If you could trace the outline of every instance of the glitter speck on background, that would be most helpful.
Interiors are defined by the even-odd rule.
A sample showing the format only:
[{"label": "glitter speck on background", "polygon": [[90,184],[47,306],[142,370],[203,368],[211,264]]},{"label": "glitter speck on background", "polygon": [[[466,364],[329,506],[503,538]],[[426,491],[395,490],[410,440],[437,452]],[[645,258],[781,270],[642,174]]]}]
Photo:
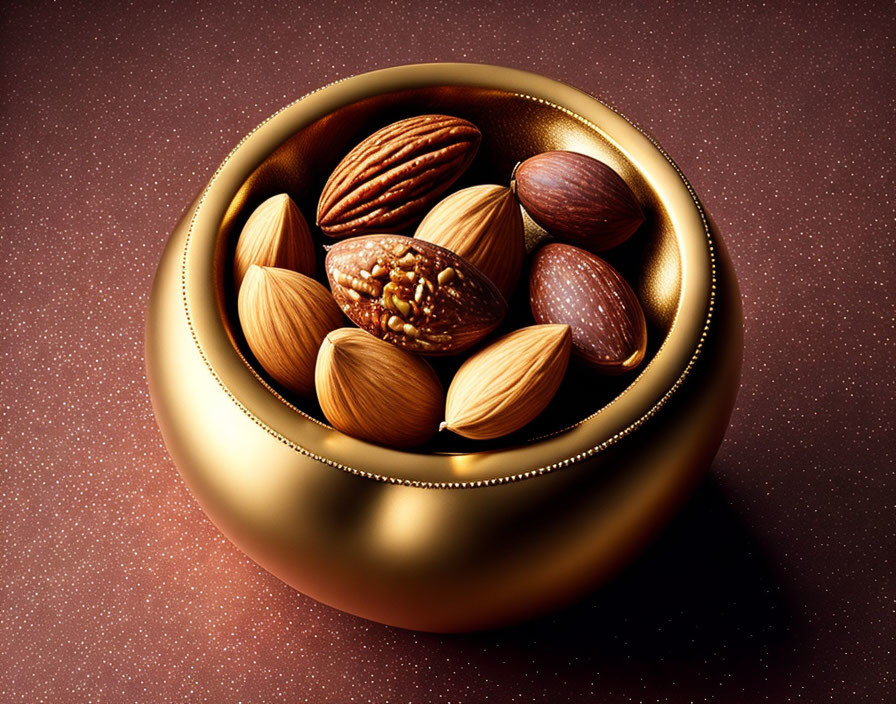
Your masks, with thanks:
[{"label": "glitter speck on background", "polygon": [[[246,3],[6,3],[2,20],[0,287],[0,702],[247,701],[744,701],[881,701],[894,687],[894,378],[894,67],[895,13],[892,3],[695,3],[489,2],[468,5],[436,2]],[[165,240],[182,212],[235,142],[279,107],[330,81],[390,64],[448,60],[494,63],[539,72],[601,97],[643,126],[674,156],[719,224],[735,262],[743,294],[747,329],[743,386],[729,432],[710,478],[661,538],[622,576],[583,604],[534,624],[498,633],[447,637],[411,633],[355,619],[296,594],[238,552],[210,524],[180,481],[155,426],[143,371],[143,324],[148,292]]]}]

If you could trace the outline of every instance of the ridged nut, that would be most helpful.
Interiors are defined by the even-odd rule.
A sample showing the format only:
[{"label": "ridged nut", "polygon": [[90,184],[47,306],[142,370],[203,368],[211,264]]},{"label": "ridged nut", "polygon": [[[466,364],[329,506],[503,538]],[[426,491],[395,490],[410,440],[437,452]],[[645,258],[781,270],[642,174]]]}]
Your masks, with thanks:
[{"label": "ridged nut", "polygon": [[583,154],[566,151],[549,151],[532,157],[521,163],[515,171],[513,187],[520,201],[534,221],[553,236],[593,251],[601,251],[617,246],[630,237],[645,220],[644,214],[635,196],[624,180],[611,168],[602,162]]},{"label": "ridged nut", "polygon": [[326,235],[337,238],[382,232],[398,232],[413,225],[468,167],[475,155],[481,140],[481,133],[472,123],[459,118],[442,115],[423,115],[398,121],[379,130],[365,139],[348,153],[338,164],[324,186],[318,205],[317,224]]},{"label": "ridged nut", "polygon": [[507,305],[498,289],[480,272],[468,262],[449,250],[423,240],[397,235],[372,235],[344,240],[331,247],[326,258],[326,270],[333,296],[345,314],[357,325],[371,334],[406,350],[429,355],[453,354],[465,350],[483,338],[499,324],[506,314]]},{"label": "ridged nut", "polygon": [[533,259],[530,275],[530,304],[535,321],[544,324],[565,324],[571,327],[573,354],[603,374],[620,374],[636,368],[646,355],[647,331],[644,313],[635,293],[622,276],[604,260],[585,250],[565,244],[551,243],[538,250]]},{"label": "ridged nut", "polygon": [[378,339],[356,328],[341,328],[328,334],[320,348],[316,363],[315,376],[318,400],[325,417],[337,429],[356,438],[393,447],[411,447],[423,444],[436,432],[443,411],[444,393],[437,375],[425,360]]},{"label": "ridged nut", "polygon": [[233,271],[236,288],[240,287],[247,271],[251,265],[282,268],[313,276],[316,268],[314,247],[307,223],[296,205],[287,194],[279,194],[267,199],[253,211],[242,230],[236,246]]},{"label": "ridged nut", "polygon": [[470,439],[490,439],[500,437],[520,429],[536,418],[552,400],[562,381],[568,365],[571,347],[571,337],[569,325],[532,325],[516,330],[498,339],[466,360],[453,379],[447,395],[444,428]]},{"label": "ridged nut", "polygon": [[461,190],[448,196],[431,209],[416,230],[415,237],[444,247],[467,259],[493,282],[506,298],[510,296],[519,278],[525,256],[524,228],[522,214],[519,204],[509,188],[497,185],[478,185]]},{"label": "ridged nut", "polygon": [[343,324],[344,317],[328,290],[314,279],[290,270],[252,265],[247,272],[238,295],[238,314],[242,330],[251,351],[266,372],[280,385],[302,396],[309,397],[314,394],[314,370],[318,349],[327,333]]}]

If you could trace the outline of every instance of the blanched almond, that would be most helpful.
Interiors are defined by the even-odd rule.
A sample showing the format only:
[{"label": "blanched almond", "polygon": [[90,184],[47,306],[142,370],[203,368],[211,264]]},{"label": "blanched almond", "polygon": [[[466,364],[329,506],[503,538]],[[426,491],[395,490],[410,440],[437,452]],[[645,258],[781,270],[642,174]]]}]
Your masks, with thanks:
[{"label": "blanched almond", "polygon": [[287,269],[311,276],[315,273],[315,257],[312,239],[306,222],[298,208],[287,194],[279,194],[268,199],[256,208],[243,227],[237,245],[234,260],[234,279],[238,290],[250,266],[254,265]]},{"label": "blanched almond", "polygon": [[509,188],[496,185],[478,185],[461,190],[449,196],[433,207],[416,230],[415,237],[445,247],[469,261],[492,281],[507,299],[518,281],[525,255],[524,225],[520,205]]},{"label": "blanched almond", "polygon": [[571,345],[570,327],[566,325],[535,325],[513,331],[473,355],[460,367],[448,390],[444,427],[462,436],[474,439],[490,439],[505,435],[523,427],[541,413],[551,400],[562,382],[569,360]]},{"label": "blanched almond", "polygon": [[357,328],[342,328],[329,333],[321,345],[316,364],[315,377],[318,399],[325,416],[334,427],[351,436],[371,442],[396,447],[412,447],[426,442],[437,430],[444,403],[444,393],[438,377],[428,363],[415,355],[380,340]]},{"label": "blanched almond", "polygon": [[343,317],[339,308],[326,288],[310,277],[289,270],[252,265],[246,274],[238,298],[238,313],[243,333],[252,352],[261,365],[276,382],[302,396],[312,396],[314,389],[314,367],[319,346],[327,333],[343,324]]}]

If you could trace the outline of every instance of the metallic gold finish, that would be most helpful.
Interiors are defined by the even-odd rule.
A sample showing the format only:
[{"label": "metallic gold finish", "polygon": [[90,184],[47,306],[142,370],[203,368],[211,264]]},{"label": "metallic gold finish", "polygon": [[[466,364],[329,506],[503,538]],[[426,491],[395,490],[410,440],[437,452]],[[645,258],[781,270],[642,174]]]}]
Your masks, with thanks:
[{"label": "metallic gold finish", "polygon": [[[567,602],[608,578],[655,532],[708,468],[724,434],[737,391],[742,352],[740,300],[734,273],[718,234],[686,180],[662,149],[619,114],[579,90],[523,71],[482,65],[437,64],[396,67],[355,77],[308,95],[269,118],[230,154],[172,235],[158,270],[147,321],[147,369],[158,422],[176,464],[201,505],[223,532],[262,566],[307,595],[348,612],[393,625],[432,631],[463,631],[512,623]],[[310,212],[327,174],[352,145],[384,123],[422,112],[440,112],[471,120],[484,132],[475,183],[506,183],[516,162],[546,149],[574,149],[602,159],[624,177],[648,213],[647,229],[624,246],[615,264],[629,276],[642,302],[653,342],[640,374],[616,398],[585,397],[571,422],[520,445],[477,452],[401,452],[346,437],[299,409],[271,388],[246,360],[235,319],[230,267],[236,233],[254,207],[275,192],[292,193],[303,212]],[[529,243],[541,235],[527,220]]]}]

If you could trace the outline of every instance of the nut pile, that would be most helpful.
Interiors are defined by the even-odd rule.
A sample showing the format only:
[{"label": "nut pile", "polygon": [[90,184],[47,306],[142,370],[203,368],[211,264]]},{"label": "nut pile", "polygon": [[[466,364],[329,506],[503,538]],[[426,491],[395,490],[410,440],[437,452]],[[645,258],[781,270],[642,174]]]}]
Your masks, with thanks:
[{"label": "nut pile", "polygon": [[[237,243],[233,266],[241,329],[253,356],[274,381],[292,393],[317,400],[326,419],[341,432],[366,441],[401,448],[422,446],[440,429],[479,441],[497,438],[524,428],[544,411],[560,388],[572,357],[595,374],[624,374],[638,367],[646,355],[647,329],[644,314],[633,289],[615,269],[595,254],[625,242],[646,219],[633,192],[612,168],[586,155],[561,150],[536,154],[516,166],[508,186],[487,184],[468,187],[441,198],[475,159],[482,135],[471,122],[446,115],[422,115],[395,122],[368,136],[340,161],[322,189],[316,215],[317,228],[332,241],[325,262],[327,289],[315,276],[315,242],[304,216],[286,193],[271,197],[250,214]],[[522,208],[551,237],[531,255],[528,267],[529,306],[533,323],[489,340],[506,316],[513,291],[525,284],[526,254]],[[467,353],[446,389],[425,357],[458,355]]]}]

